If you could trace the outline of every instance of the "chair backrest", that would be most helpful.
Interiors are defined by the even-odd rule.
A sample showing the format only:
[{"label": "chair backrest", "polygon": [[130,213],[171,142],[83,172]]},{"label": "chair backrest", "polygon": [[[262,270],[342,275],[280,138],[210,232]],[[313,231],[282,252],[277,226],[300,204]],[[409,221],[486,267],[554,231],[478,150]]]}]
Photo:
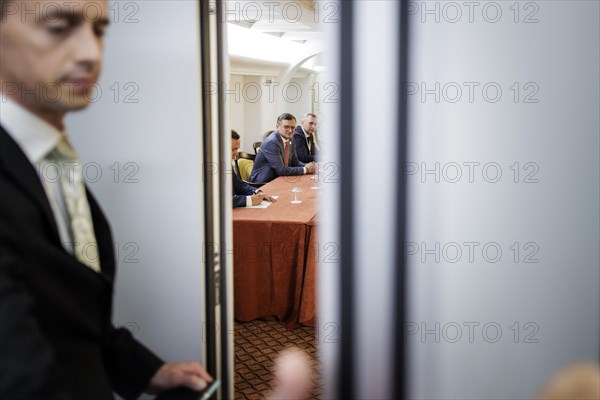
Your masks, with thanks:
[{"label": "chair backrest", "polygon": [[263,141],[273,133],[273,130],[271,129],[267,131],[263,134]]},{"label": "chair backrest", "polygon": [[258,154],[258,152],[262,144],[262,141],[256,141],[258,142],[254,142],[253,145],[254,150],[255,154]]},{"label": "chair backrest", "polygon": [[241,159],[251,160],[254,161],[257,155],[249,153],[245,152],[238,152],[238,158]]},{"label": "chair backrest", "polygon": [[240,178],[245,181],[249,181],[250,179],[251,173],[253,168],[254,162],[254,160],[241,158],[237,160],[239,170]]}]

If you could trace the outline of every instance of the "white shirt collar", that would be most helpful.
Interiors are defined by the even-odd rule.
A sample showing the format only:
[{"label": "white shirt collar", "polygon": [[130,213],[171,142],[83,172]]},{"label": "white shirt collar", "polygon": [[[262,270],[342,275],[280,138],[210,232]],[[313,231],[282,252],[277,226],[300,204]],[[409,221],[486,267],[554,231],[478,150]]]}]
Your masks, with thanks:
[{"label": "white shirt collar", "polygon": [[279,134],[281,139],[283,140],[281,141],[285,144],[286,142],[290,143],[290,139],[286,139],[283,135]]},{"label": "white shirt collar", "polygon": [[301,124],[300,126],[306,138],[310,137],[311,135],[306,132],[302,126]]},{"label": "white shirt collar", "polygon": [[38,117],[15,102],[9,99],[4,94],[0,93],[0,123],[12,138],[16,141],[32,164],[39,162],[56,146],[61,137],[64,133],[60,131],[55,127]]}]

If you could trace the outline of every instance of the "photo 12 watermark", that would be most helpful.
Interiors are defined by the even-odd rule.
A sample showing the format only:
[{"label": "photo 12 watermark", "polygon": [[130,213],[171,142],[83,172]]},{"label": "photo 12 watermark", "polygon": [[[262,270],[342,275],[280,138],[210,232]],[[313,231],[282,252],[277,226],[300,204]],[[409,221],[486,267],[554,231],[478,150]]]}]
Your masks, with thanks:
[{"label": "photo 12 watermark", "polygon": [[465,262],[470,264],[479,263],[496,264],[503,260],[518,264],[535,264],[540,263],[540,245],[534,241],[501,243],[497,241],[482,242],[478,241],[468,241],[424,242],[408,241],[403,243],[402,248],[403,261],[408,263],[435,264],[445,263],[454,264]]},{"label": "photo 12 watermark", "polygon": [[503,324],[493,321],[479,322],[469,321],[461,322],[452,321],[448,322],[405,322],[403,325],[403,331],[405,343],[417,342],[424,343],[468,343],[472,344],[479,343],[485,343],[492,344],[509,341],[513,343],[528,344],[538,344],[540,340],[538,335],[540,331],[539,323],[533,322],[515,322],[508,324]]},{"label": "photo 12 watermark", "polygon": [[81,97],[85,99],[87,103],[99,103],[102,99],[118,104],[137,104],[141,102],[140,97],[140,87],[138,83],[133,81],[121,82],[96,83],[84,86],[78,83],[67,82],[35,83],[33,86],[24,84],[26,83],[2,82],[0,89],[0,101],[5,104],[10,97],[15,97],[20,96],[29,103],[38,103],[42,104],[55,103],[74,103],[79,102]]},{"label": "photo 12 watermark", "polygon": [[402,179],[404,183],[447,184],[467,183],[472,184],[478,183],[493,184],[504,182],[518,184],[540,184],[540,166],[537,162],[531,161],[500,162],[494,161],[448,161],[444,162],[434,161],[409,161],[402,164]]},{"label": "photo 12 watermark", "polygon": [[536,24],[540,22],[540,3],[531,1],[409,1],[402,3],[402,22],[417,23],[474,24],[480,23],[495,24],[505,21],[517,24]]},{"label": "photo 12 watermark", "polygon": [[299,83],[292,81],[283,83],[270,79],[259,82],[248,82],[243,84],[239,82],[209,82],[205,84],[205,91],[207,95],[212,96],[218,95],[222,103],[232,102],[235,103],[260,103],[275,104],[280,98],[287,103],[296,103],[309,100],[315,103],[339,103],[340,88],[338,83],[334,82],[314,82],[307,89],[302,87]]},{"label": "photo 12 watermark", "polygon": [[493,81],[482,82],[478,81],[451,81],[447,82],[435,81],[425,81],[415,82],[411,81],[402,83],[402,102],[410,102],[456,104],[466,104],[481,103],[494,104],[504,102],[511,102],[517,104],[536,104],[540,102],[540,86],[537,82],[531,81],[520,82],[516,81],[506,83]]},{"label": "photo 12 watermark", "polygon": [[95,184],[101,182],[111,182],[117,184],[136,184],[140,183],[140,167],[138,163],[130,161],[122,162],[114,162],[110,164],[103,164],[93,161],[86,162],[74,161],[49,161],[45,160],[34,163],[34,168],[42,181],[49,184],[61,182],[63,180],[72,183],[76,181],[76,174],[81,171],[83,181],[87,184]]},{"label": "photo 12 watermark", "polygon": [[[224,1],[220,3],[222,7],[220,11],[221,19],[221,23],[229,22],[241,25],[252,25],[258,23],[265,25],[270,24],[279,24],[283,22],[287,24],[331,24],[340,22],[340,6],[339,2],[333,1],[323,1],[319,0],[311,2],[301,1],[245,1]],[[216,2],[208,0],[205,4],[208,16],[217,15],[218,11],[218,6]]]},{"label": "photo 12 watermark", "polygon": [[[292,263],[298,259],[298,244],[292,237],[288,240],[275,243],[269,240],[265,240],[257,238],[254,240],[246,241],[243,243],[235,243],[230,246],[222,243],[210,242],[204,242],[202,245],[202,262],[212,261],[215,254],[223,253],[225,257],[232,258],[234,263],[241,265],[250,264],[258,262],[265,257],[275,257],[283,262]],[[304,261],[322,264],[335,264],[340,262],[341,247],[339,243],[331,241],[325,242],[320,242],[312,240],[306,245],[307,253]],[[207,254],[209,254],[209,260],[207,260]]]},{"label": "photo 12 watermark", "polygon": [[[113,242],[113,252],[115,261],[120,264],[137,264],[141,261],[137,258],[140,252],[140,248],[139,243],[133,241],[121,242]],[[100,261],[99,257],[98,244],[97,242],[82,243],[73,241],[62,242],[63,247],[71,254],[77,253],[82,255],[83,261],[89,263],[95,263]],[[81,251],[78,250],[81,246]]]},{"label": "photo 12 watermark", "polygon": [[81,18],[85,21],[94,23],[108,19],[111,24],[136,24],[140,22],[140,9],[143,5],[145,1],[113,1],[109,2],[107,11],[102,8],[98,2],[88,1],[66,0],[64,1],[10,1],[4,2],[4,7],[1,22],[5,22],[9,18],[16,16],[21,22],[50,23],[59,23],[62,21],[72,21],[74,16]]},{"label": "photo 12 watermark", "polygon": [[128,322],[122,323],[118,321],[113,321],[113,326],[118,329],[120,329],[119,328],[128,330],[134,338],[140,331],[140,329],[138,324],[134,322]]},{"label": "photo 12 watermark", "polygon": [[[339,343],[340,339],[340,334],[341,332],[338,323],[334,322],[318,322],[315,327],[315,339],[317,343]],[[202,325],[202,343],[206,343],[210,335],[217,336],[221,331],[221,325],[218,323],[208,323],[204,322]],[[235,335],[235,329],[229,329],[224,332],[228,335]]]},{"label": "photo 12 watermark", "polygon": [[[339,164],[334,162],[318,162],[316,172],[310,177],[315,184],[336,184],[340,182],[340,171]],[[225,161],[220,163],[216,162],[207,162],[203,164],[203,182],[208,181],[209,177],[214,178],[218,176],[221,182],[225,182],[226,177],[236,173],[233,163],[229,161]],[[302,180],[303,175],[289,175],[279,177],[289,183],[296,183]]]}]

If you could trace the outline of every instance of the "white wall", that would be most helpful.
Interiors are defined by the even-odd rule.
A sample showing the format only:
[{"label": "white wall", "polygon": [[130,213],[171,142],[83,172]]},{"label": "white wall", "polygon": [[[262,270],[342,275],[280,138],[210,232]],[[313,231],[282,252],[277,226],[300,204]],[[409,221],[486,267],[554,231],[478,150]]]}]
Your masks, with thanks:
[{"label": "white wall", "polygon": [[245,75],[231,74],[228,88],[229,92],[225,95],[229,105],[229,124],[231,128],[236,130],[241,135],[241,150],[248,152],[253,153],[252,143],[256,141],[261,141],[263,132],[270,128],[274,124],[268,123],[267,118],[270,114],[274,112],[275,107],[273,102],[269,101],[268,90],[264,83],[266,77],[257,75]]},{"label": "white wall", "polygon": [[201,244],[203,240],[201,158],[199,55],[197,3],[188,1],[141,1],[137,2],[110,2],[112,22],[106,39],[105,67],[100,83],[102,95],[90,108],[69,118],[68,129],[83,162],[101,168],[102,178],[93,184],[95,168],[89,168],[88,182],[111,221],[119,259],[114,308],[114,323],[130,327],[136,336],[168,361],[202,359],[203,283],[203,266],[201,258]]},{"label": "white wall", "polygon": [[[430,10],[440,9],[440,20],[436,23],[434,14],[418,13],[409,17],[411,25],[410,81],[434,90],[436,81],[440,83],[439,103],[434,95],[409,95],[409,130],[411,171],[418,166],[419,172],[407,176],[410,199],[408,241],[413,243],[407,256],[410,272],[411,323],[408,348],[412,356],[410,366],[413,398],[510,399],[532,398],[541,385],[553,372],[575,360],[598,360],[600,328],[599,183],[600,36],[598,19],[600,3],[585,1],[551,1],[520,3],[517,23],[513,2],[494,2],[502,11],[500,20],[494,24],[481,16],[487,2],[480,3],[470,24],[467,7],[462,7],[462,20],[452,24],[444,20],[455,18],[455,11],[443,8],[444,2],[427,3]],[[487,101],[481,93],[486,82],[502,88],[502,97],[496,102]],[[496,162],[503,175],[495,184],[495,168],[482,175],[483,165]],[[453,103],[456,93],[447,85],[453,81],[463,88],[462,99]],[[463,82],[478,82],[473,101],[469,102],[468,89]],[[434,174],[422,175],[424,163],[429,170],[440,164],[439,183]],[[467,162],[479,162],[470,183]],[[466,242],[478,243],[471,262]],[[454,163],[462,168],[462,178],[454,184],[457,169]],[[496,18],[494,8],[489,8],[488,20]],[[526,17],[538,19],[538,23],[523,23]],[[501,258],[496,260],[495,246],[502,250]],[[488,260],[481,250],[488,244]],[[520,90],[515,102],[515,81]],[[481,332],[488,323],[488,336]],[[423,327],[432,331],[423,337]],[[457,339],[457,325],[463,334]],[[497,328],[502,330],[496,342]]]},{"label": "white wall", "polygon": [[286,110],[295,116],[297,119],[298,125],[305,114],[312,111],[312,93],[317,90],[316,86],[313,86],[314,82],[314,77],[310,75],[303,78],[294,78],[290,81],[297,87],[302,89],[297,96],[292,93],[292,89],[290,89],[290,95],[295,97],[290,97],[288,102],[286,102]]},{"label": "white wall", "polygon": [[[227,96],[229,113],[229,126],[234,129],[242,135],[243,142],[242,143],[242,150],[246,150],[251,149],[251,142],[245,140],[247,136],[246,135],[245,116],[246,118],[245,107],[245,102],[241,100],[241,98],[236,99],[236,96]],[[229,87],[243,87],[244,83],[244,76],[235,74],[230,74]]]}]

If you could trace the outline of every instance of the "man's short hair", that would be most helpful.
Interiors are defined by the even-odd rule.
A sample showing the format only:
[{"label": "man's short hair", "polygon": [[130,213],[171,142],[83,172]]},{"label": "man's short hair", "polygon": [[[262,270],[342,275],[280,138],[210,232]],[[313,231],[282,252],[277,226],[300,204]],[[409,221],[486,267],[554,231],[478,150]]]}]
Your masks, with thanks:
[{"label": "man's short hair", "polygon": [[234,140],[238,140],[240,139],[240,135],[236,131],[232,129],[231,132],[231,138]]},{"label": "man's short hair", "polygon": [[296,119],[292,114],[288,113],[282,113],[277,119],[277,124],[279,124],[284,120],[292,120],[296,121]]},{"label": "man's short hair", "polygon": [[4,21],[3,20],[3,17],[7,3],[11,0],[0,0],[0,22]]},{"label": "man's short hair", "polygon": [[313,113],[308,113],[304,116],[305,118],[310,117],[317,118],[317,115]]}]

